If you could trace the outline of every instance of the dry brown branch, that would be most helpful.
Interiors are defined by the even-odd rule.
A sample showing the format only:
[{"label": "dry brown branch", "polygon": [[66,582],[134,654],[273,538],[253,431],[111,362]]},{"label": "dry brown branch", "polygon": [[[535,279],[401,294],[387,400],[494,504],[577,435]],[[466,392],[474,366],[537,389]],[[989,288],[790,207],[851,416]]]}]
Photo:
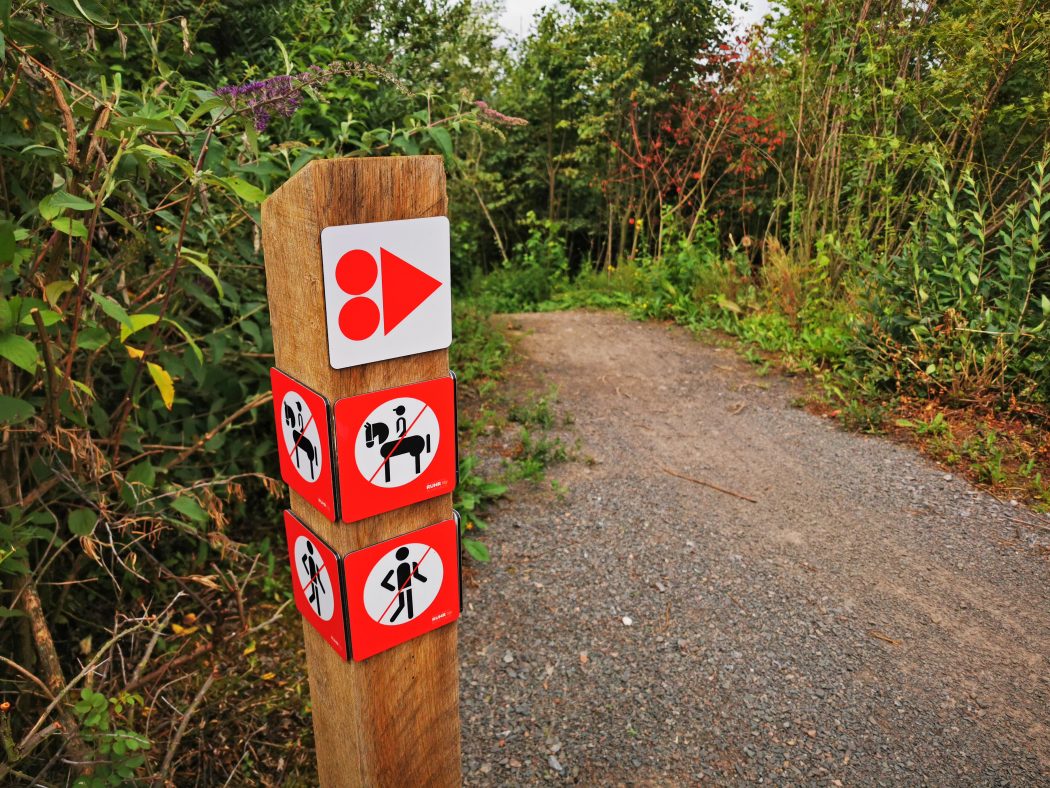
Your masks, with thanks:
[{"label": "dry brown branch", "polygon": [[736,498],[753,503],[759,503],[756,499],[741,494],[718,486],[706,481],[698,479],[677,473],[666,468],[660,469],[669,475],[697,484],[701,485]]},{"label": "dry brown branch", "polygon": [[[31,575],[25,575],[19,581],[17,594],[19,605],[29,620],[33,640],[44,676],[52,701],[46,713],[57,705],[59,718],[68,738],[68,745],[77,763],[76,767],[78,774],[86,771],[84,767],[88,758],[88,749],[80,737],[78,725],[68,705],[59,705],[59,701],[68,688],[49,627]],[[40,725],[39,721],[25,738],[27,742]]]},{"label": "dry brown branch", "polygon": [[218,672],[215,667],[198,691],[183,717],[175,734],[170,743],[160,770],[154,779],[153,784],[164,784],[174,756],[185,733],[190,719],[201,703],[207,691],[216,679]]}]

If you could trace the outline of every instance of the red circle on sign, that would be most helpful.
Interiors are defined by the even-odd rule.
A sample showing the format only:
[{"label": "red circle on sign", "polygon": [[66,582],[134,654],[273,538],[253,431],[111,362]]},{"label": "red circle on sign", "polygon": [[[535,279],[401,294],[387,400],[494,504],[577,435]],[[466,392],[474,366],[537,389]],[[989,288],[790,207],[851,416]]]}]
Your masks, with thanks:
[{"label": "red circle on sign", "polygon": [[345,253],[338,261],[335,272],[336,281],[342,290],[351,295],[360,295],[371,289],[377,280],[378,268],[374,257],[365,250],[357,249]]},{"label": "red circle on sign", "polygon": [[339,315],[339,326],[342,333],[349,339],[355,341],[364,340],[373,334],[379,326],[380,316],[378,307],[374,301],[368,298],[358,297],[349,300],[342,308]]}]

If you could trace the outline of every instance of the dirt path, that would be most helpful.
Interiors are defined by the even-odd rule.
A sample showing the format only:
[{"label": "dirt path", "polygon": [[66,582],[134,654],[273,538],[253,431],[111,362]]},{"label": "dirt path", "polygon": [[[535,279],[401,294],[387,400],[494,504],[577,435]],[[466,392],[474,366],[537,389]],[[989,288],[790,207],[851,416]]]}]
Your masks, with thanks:
[{"label": "dirt path", "polygon": [[[1050,563],[1035,556],[1010,518],[1019,514],[898,445],[850,433],[790,405],[797,392],[788,381],[759,377],[731,351],[707,347],[678,330],[603,313],[570,312],[512,317],[538,375],[558,385],[560,407],[573,415],[584,459],[557,467],[551,474],[569,490],[562,496],[523,488],[492,517],[494,563],[469,574],[461,635],[465,781],[469,784],[501,785],[551,781],[587,784],[675,785],[764,781],[842,784],[1047,784],[1050,772]],[[664,470],[705,480],[755,499],[755,504],[670,475]]]}]

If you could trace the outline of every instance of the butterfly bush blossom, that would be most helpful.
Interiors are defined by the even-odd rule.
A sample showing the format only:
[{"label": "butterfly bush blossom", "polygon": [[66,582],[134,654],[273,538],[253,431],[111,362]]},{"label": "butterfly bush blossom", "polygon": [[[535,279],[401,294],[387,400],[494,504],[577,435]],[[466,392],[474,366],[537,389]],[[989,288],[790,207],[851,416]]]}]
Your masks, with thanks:
[{"label": "butterfly bush blossom", "polygon": [[289,117],[301,106],[304,89],[324,85],[338,76],[374,76],[389,82],[403,92],[408,92],[403,83],[387,71],[372,65],[352,62],[336,61],[325,66],[314,65],[305,71],[294,75],[282,75],[238,85],[220,87],[214,93],[224,98],[232,109],[239,113],[251,115],[256,131],[263,132],[275,116]]},{"label": "butterfly bush blossom", "polygon": [[[298,74],[276,76],[239,85],[219,87],[214,93],[224,98],[229,106],[238,114],[250,115],[256,130],[263,133],[274,117],[290,117],[302,105],[304,89],[325,85],[337,76],[365,76],[376,77],[390,83],[402,93],[409,94],[408,87],[391,73],[377,66],[353,62],[336,61],[326,66],[316,65]],[[477,119],[499,125],[512,126],[528,125],[526,120],[506,115],[492,108],[485,101],[474,101]],[[463,116],[453,116],[437,123],[443,123]]]}]

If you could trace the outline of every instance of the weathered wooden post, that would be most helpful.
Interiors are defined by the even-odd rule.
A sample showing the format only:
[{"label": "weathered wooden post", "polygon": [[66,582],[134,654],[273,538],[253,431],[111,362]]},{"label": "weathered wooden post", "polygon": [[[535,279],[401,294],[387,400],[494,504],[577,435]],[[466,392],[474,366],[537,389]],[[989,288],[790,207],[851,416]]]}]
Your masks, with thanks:
[{"label": "weathered wooden post", "polygon": [[[458,543],[453,537],[451,490],[455,483],[454,396],[447,349],[451,336],[447,219],[447,202],[442,158],[434,156],[314,161],[286,182],[263,204],[263,247],[275,350],[274,399],[283,476],[290,483],[292,516],[286,515],[297,604],[302,612],[320,782],[324,786],[456,785],[460,784],[460,734],[456,619],[461,612]],[[433,539],[409,534],[431,524],[441,524]],[[425,385],[391,393],[358,396],[421,382]]]}]

